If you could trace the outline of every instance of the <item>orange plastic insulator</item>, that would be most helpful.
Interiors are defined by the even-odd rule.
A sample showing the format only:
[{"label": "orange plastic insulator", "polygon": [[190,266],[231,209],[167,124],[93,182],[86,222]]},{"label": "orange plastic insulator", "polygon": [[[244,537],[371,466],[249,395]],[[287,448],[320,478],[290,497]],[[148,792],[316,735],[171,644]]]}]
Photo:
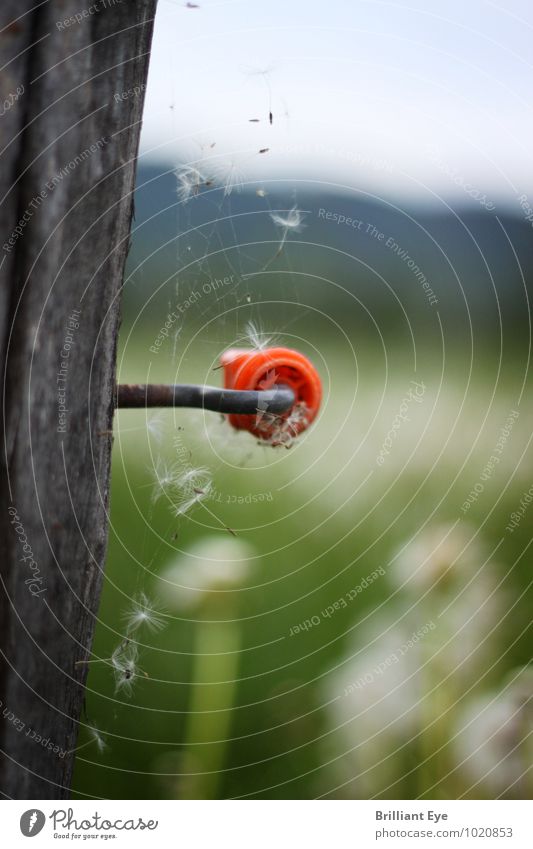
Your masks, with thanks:
[{"label": "orange plastic insulator", "polygon": [[274,445],[287,444],[310,425],[318,413],[322,396],[321,380],[312,363],[301,353],[284,347],[276,347],[262,350],[230,349],[221,356],[220,362],[224,369],[224,386],[229,389],[246,390],[268,390],[277,384],[289,386],[295,392],[295,403],[289,410],[281,414],[262,413],[259,409],[258,414],[231,414],[227,417],[234,428],[248,430],[256,436],[269,441]]}]

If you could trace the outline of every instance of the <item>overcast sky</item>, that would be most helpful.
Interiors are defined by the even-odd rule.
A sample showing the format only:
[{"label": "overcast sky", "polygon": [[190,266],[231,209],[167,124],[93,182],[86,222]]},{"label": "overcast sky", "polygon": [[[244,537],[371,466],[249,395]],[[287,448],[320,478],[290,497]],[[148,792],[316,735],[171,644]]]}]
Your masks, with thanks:
[{"label": "overcast sky", "polygon": [[499,202],[527,192],[533,205],[532,145],[533,141],[533,3],[529,0],[502,0],[498,4],[475,0],[394,0],[390,2],[351,0],[198,0],[199,8],[189,8],[178,0],[159,0],[142,138],[142,154],[174,164],[201,158],[220,175],[234,167],[246,181],[277,177],[329,181],[380,191],[411,193],[429,199],[433,191],[444,195],[477,193]]}]

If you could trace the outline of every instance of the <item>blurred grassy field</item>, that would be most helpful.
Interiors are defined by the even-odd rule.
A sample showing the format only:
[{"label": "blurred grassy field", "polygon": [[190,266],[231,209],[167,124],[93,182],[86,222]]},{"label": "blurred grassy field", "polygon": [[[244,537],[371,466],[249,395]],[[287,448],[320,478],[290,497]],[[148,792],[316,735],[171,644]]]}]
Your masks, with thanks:
[{"label": "blurred grassy field", "polygon": [[[419,687],[424,706],[419,733],[383,734],[376,749],[363,722],[335,730],[339,716],[325,704],[342,698],[331,669],[349,670],[347,656],[366,649],[370,627],[401,621],[423,626],[426,607],[406,617],[408,599],[391,578],[391,562],[399,549],[421,531],[448,524],[467,528],[481,565],[487,556],[498,579],[500,606],[481,615],[499,629],[487,657],[477,661],[468,698],[500,688],[511,670],[529,661],[531,592],[523,593],[530,583],[530,516],[512,534],[504,530],[524,491],[531,485],[531,399],[523,393],[518,416],[496,469],[466,515],[460,509],[488,461],[511,410],[516,409],[525,378],[516,359],[509,357],[503,370],[490,349],[476,353],[472,369],[464,351],[449,348],[444,363],[430,344],[418,350],[417,369],[407,348],[389,349],[387,363],[370,343],[358,345],[354,362],[342,339],[322,333],[319,356],[302,342],[322,373],[327,396],[319,421],[289,450],[259,446],[249,434],[234,432],[219,415],[197,411],[164,411],[146,419],[145,411],[121,411],[115,425],[110,544],[93,656],[108,658],[124,633],[123,614],[130,596],[141,589],[157,599],[167,617],[163,631],[141,635],[140,675],[130,696],[115,693],[113,675],[107,663],[93,664],[88,682],[87,716],[105,736],[106,748],[100,753],[84,728],[74,778],[74,795],[113,798],[254,797],[302,798],[367,794],[393,798],[483,796],[492,790],[453,767],[449,736],[469,688],[456,674],[440,685],[435,702],[435,676],[442,682],[442,671],[433,665]],[[228,525],[254,551],[250,567],[239,586],[214,593],[201,608],[177,612],[156,576],[202,540],[224,545],[231,536],[221,525]],[[176,364],[169,355],[146,367],[151,334],[122,332],[120,380],[220,381],[220,372],[211,370],[217,351],[199,339],[179,340],[187,358]],[[185,446],[192,465],[210,469],[216,496],[184,517],[173,518],[165,497],[152,504],[155,463],[176,460],[176,445]],[[412,381],[424,386],[421,403],[412,403],[382,466],[375,460]],[[328,618],[320,613],[380,567],[386,573]],[[201,729],[191,727],[190,709],[203,711]],[[320,623],[294,634],[294,626],[318,616]],[[355,780],[362,767],[370,769],[371,781]],[[442,627],[426,646],[439,647]],[[385,689],[394,682],[386,671],[381,678]],[[446,723],[431,723],[445,709]],[[198,663],[198,651],[207,653],[208,663]],[[360,746],[355,756],[345,754],[351,746]],[[370,711],[379,725],[378,707]]]}]

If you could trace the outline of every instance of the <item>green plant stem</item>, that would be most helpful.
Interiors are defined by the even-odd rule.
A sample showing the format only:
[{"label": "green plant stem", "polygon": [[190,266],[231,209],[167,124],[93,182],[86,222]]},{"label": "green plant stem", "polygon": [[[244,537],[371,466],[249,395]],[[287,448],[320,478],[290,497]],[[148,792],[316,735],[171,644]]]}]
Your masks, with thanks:
[{"label": "green plant stem", "polygon": [[241,638],[239,623],[231,620],[220,623],[198,623],[196,627],[196,646],[190,709],[186,726],[184,741],[188,756],[188,764],[194,768],[183,785],[182,798],[217,799],[220,782],[220,771],[223,765],[236,688],[236,677],[239,665]]}]

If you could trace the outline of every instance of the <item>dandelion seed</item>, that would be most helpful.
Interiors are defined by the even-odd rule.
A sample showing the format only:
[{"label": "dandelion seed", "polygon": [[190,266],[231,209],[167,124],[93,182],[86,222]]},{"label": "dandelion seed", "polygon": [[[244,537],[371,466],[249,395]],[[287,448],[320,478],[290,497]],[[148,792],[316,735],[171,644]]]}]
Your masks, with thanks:
[{"label": "dandelion seed", "polygon": [[260,119],[256,118],[251,118],[253,119],[249,119],[249,122],[255,123],[259,123],[260,121]]},{"label": "dandelion seed", "polygon": [[256,428],[267,436],[265,441],[269,444],[275,447],[280,446],[290,449],[292,446],[296,437],[304,430],[308,427],[309,421],[308,407],[300,401],[291,410],[288,415],[279,415],[270,413],[266,413],[262,410],[257,409]]},{"label": "dandelion seed", "polygon": [[136,643],[126,639],[115,649],[111,657],[111,663],[113,668],[115,679],[115,691],[118,692],[122,691],[129,695],[131,694],[134,682],[138,674],[137,659],[138,661],[138,647]]},{"label": "dandelion seed", "polygon": [[257,350],[262,350],[270,346],[274,338],[272,335],[267,335],[260,330],[254,322],[251,321],[246,324],[245,331],[245,335],[250,345]]},{"label": "dandelion seed", "polygon": [[[144,593],[140,593],[138,597],[134,599],[132,609],[125,614],[127,629],[127,635],[119,644],[108,658],[101,658],[83,661],[78,661],[76,665],[92,663],[104,663],[111,667],[114,676],[116,693],[123,692],[129,696],[132,692],[134,683],[140,674],[148,677],[147,673],[138,667],[138,660],[139,646],[130,636],[144,624],[151,630],[158,630],[164,627],[164,621],[148,598]],[[95,727],[92,725],[92,739],[82,746],[88,745],[95,740],[101,752],[105,747],[104,740]]]},{"label": "dandelion seed", "polygon": [[200,505],[226,530],[231,534],[236,535],[234,531],[223,523],[203,502],[210,497],[212,490],[212,480],[209,472],[205,467],[190,468],[179,474],[175,474],[174,467],[167,468],[163,480],[159,479],[154,490],[156,500],[164,492],[169,499],[173,515],[177,517],[185,515],[196,505]]},{"label": "dandelion seed", "polygon": [[225,197],[230,195],[234,191],[240,191],[244,181],[244,176],[242,171],[237,165],[233,159],[223,161],[216,166],[215,171],[215,176],[217,180],[223,187],[223,193]]},{"label": "dandelion seed", "polygon": [[161,630],[165,624],[164,618],[156,611],[153,604],[148,598],[145,593],[141,592],[137,597],[133,599],[131,609],[124,614],[128,635],[142,627],[147,626],[148,630],[155,631]]},{"label": "dandelion seed", "polygon": [[202,185],[206,183],[206,178],[199,169],[192,166],[186,166],[175,171],[177,183],[177,194],[180,201],[185,203],[193,196],[198,194]]},{"label": "dandelion seed", "polygon": [[289,231],[300,232],[305,225],[303,223],[303,212],[295,206],[290,209],[288,214],[284,216],[278,213],[270,213],[270,216],[275,225],[282,229],[282,237],[278,249],[274,255],[265,266],[263,270],[267,268],[282,251],[288,235]]},{"label": "dandelion seed", "polygon": [[122,668],[124,659],[126,656],[125,652],[128,652],[128,657],[134,655],[137,657],[138,651],[137,645],[128,638],[124,638],[118,646],[114,650],[109,660],[114,670],[118,670]]},{"label": "dandelion seed", "polygon": [[157,414],[150,417],[147,422],[147,429],[151,436],[159,443],[161,442],[163,432],[164,424],[164,419],[159,415]]},{"label": "dandelion seed", "polygon": [[172,507],[172,511],[175,516],[185,515],[194,506],[207,498],[211,492],[212,486],[212,482],[211,477],[207,469],[201,467],[189,469],[180,476],[176,482],[174,491],[171,498]]},{"label": "dandelion seed", "polygon": [[270,213],[270,216],[275,225],[286,231],[292,230],[290,231],[300,232],[303,227],[303,212],[294,205],[285,216],[279,213]]},{"label": "dandelion seed", "polygon": [[104,751],[107,747],[107,745],[102,734],[101,733],[94,723],[90,722],[88,724],[88,731],[91,738],[91,742],[95,742],[100,753]]},{"label": "dandelion seed", "polygon": [[155,469],[155,480],[152,493],[152,503],[155,504],[163,495],[168,500],[170,508],[174,516],[182,516],[189,512],[195,505],[210,497],[212,489],[212,480],[210,472],[204,467],[184,467],[182,460],[169,465],[158,457]]},{"label": "dandelion seed", "polygon": [[116,681],[115,692],[118,693],[122,691],[127,695],[131,695],[133,688],[133,681],[135,677],[135,672],[131,669],[127,668],[117,673],[115,681]]},{"label": "dandelion seed", "polygon": [[258,151],[259,154],[263,154],[267,152],[269,152],[270,148],[263,148]]},{"label": "dandelion seed", "polygon": [[269,122],[271,126],[273,123],[273,114],[271,110],[269,113]]},{"label": "dandelion seed", "polygon": [[169,493],[172,493],[178,486],[179,479],[182,472],[182,466],[177,462],[169,465],[159,457],[156,462],[154,472],[155,480],[152,493],[152,503],[154,504],[163,496],[169,497]]},{"label": "dandelion seed", "polygon": [[89,737],[89,739],[85,742],[68,751],[68,754],[76,753],[95,743],[96,743],[99,753],[103,752],[107,747],[104,737],[93,722],[88,722],[87,728]]},{"label": "dandelion seed", "polygon": [[259,189],[255,191],[257,196],[262,198],[266,196],[267,194],[267,192],[263,189]]}]

